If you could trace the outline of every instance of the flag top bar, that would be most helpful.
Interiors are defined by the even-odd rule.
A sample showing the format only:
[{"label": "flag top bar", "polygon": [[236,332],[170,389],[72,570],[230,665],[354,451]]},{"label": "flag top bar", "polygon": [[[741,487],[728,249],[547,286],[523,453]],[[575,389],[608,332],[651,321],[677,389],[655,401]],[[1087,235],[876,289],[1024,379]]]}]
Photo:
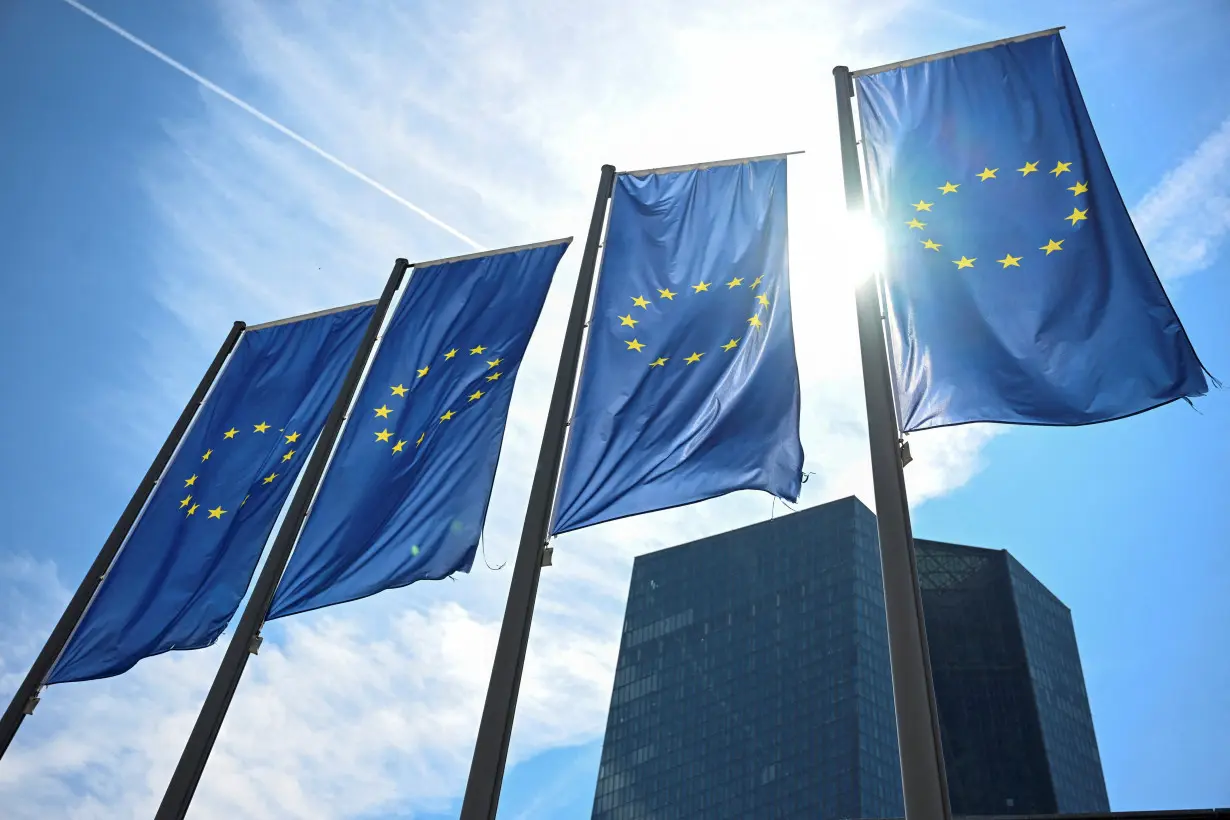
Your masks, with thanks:
[{"label": "flag top bar", "polygon": [[377,304],[379,300],[369,300],[363,302],[346,305],[266,322],[247,326],[247,331],[254,331],[319,317],[352,309],[370,306]]},{"label": "flag top bar", "polygon": [[509,253],[539,248],[572,241],[573,236],[549,240],[528,244],[508,247],[485,251],[481,251],[463,255],[427,261],[411,263],[411,267],[417,269],[490,256],[505,253]]},{"label": "flag top bar", "polygon": [[683,165],[632,171],[618,172],[618,176],[632,176],[636,177],[667,173],[673,173],[747,163],[757,161],[776,159],[805,152],[801,150],[774,154],[739,158]]},{"label": "flag top bar", "polygon": [[1005,44],[1021,42],[1058,33],[1067,27],[1058,27],[955,49],[860,70],[850,72],[852,77],[859,77],[933,61],[958,55],[988,49]]}]

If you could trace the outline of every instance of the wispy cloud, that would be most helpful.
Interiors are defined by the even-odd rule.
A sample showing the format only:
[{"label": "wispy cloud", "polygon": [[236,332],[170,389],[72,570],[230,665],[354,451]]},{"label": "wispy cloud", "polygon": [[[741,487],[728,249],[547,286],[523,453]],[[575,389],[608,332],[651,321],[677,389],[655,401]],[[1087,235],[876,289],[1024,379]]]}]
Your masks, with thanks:
[{"label": "wispy cloud", "polygon": [[184,65],[112,21],[74,0],[62,0],[68,5],[76,9],[131,43],[202,86],[243,110],[333,165],[372,187],[389,198],[475,248],[482,248],[480,244],[362,172],[218,85]]},{"label": "wispy cloud", "polygon": [[[901,9],[901,2],[864,4],[860,11],[803,0],[626,3],[613,6],[491,0],[431,5],[410,11],[388,0],[288,5],[229,0],[219,7],[231,42],[218,47],[217,63],[238,63],[254,83],[246,99],[341,156],[361,158],[365,171],[448,224],[500,246],[585,231],[600,164],[649,167],[807,147],[808,154],[790,159],[792,292],[804,399],[802,424],[809,471],[804,505],[854,493],[872,501],[852,292],[830,250],[841,242],[844,225],[830,74],[834,63],[873,64],[899,55],[866,46]],[[407,589],[269,625],[264,650],[251,663],[195,800],[202,816],[314,818],[441,810],[463,787],[510,573],[480,568],[467,577]],[[205,85],[197,117],[166,123],[167,143],[151,154],[143,179],[162,224],[150,228],[151,290],[171,318],[152,338],[141,390],[120,396],[127,413],[169,418],[196,381],[189,363],[214,347],[232,319],[262,320],[372,297],[395,257],[434,258],[466,251],[461,242],[260,124]],[[52,689],[0,768],[0,800],[29,816],[147,816],[162,792],[220,654],[215,649],[148,659],[125,677]],[[560,537],[554,567],[544,573],[511,751],[514,762],[547,749],[591,741],[603,731],[632,556],[769,517],[770,498],[746,492],[678,510],[621,521]],[[579,253],[575,247],[565,259],[521,371],[485,538],[493,565],[512,556],[518,537]],[[951,491],[975,473],[987,431],[965,427],[917,435],[908,478],[914,503]],[[15,649],[7,669],[19,668],[33,648]]]},{"label": "wispy cloud", "polygon": [[1230,116],[1188,156],[1147,193],[1132,211],[1133,218],[1160,276],[1173,279],[1202,270],[1213,264],[1230,230]]}]

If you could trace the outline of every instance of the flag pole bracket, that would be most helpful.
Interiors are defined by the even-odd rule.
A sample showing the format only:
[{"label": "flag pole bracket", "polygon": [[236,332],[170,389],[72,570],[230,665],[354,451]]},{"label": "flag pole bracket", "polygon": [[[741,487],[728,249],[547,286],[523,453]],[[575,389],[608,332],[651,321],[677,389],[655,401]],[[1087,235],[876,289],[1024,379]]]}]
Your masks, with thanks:
[{"label": "flag pole bracket", "polygon": [[543,567],[549,567],[553,565],[553,548],[549,546],[546,546],[542,549],[540,565]]},{"label": "flag pole bracket", "polygon": [[26,702],[23,707],[23,714],[27,716],[32,715],[34,712],[41,699],[40,696],[36,694],[31,696]]},{"label": "flag pole bracket", "polygon": [[248,650],[250,654],[257,655],[263,642],[263,638],[260,634],[256,634],[251,639]]}]

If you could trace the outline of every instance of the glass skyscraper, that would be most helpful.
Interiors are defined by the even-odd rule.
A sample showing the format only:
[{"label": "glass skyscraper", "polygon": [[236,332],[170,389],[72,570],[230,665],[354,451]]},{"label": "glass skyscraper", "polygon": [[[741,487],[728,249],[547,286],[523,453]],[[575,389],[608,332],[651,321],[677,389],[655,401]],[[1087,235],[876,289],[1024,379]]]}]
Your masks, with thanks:
[{"label": "glass skyscraper", "polygon": [[1006,551],[961,546],[918,539],[915,546],[950,795],[954,815],[1047,814],[1110,811],[1071,617],[1068,608]]},{"label": "glass skyscraper", "polygon": [[[691,818],[889,818],[903,815],[875,515],[859,502],[848,498],[770,521],[639,557],[634,565],[592,816],[596,820],[669,820]],[[1006,553],[919,541],[919,562],[954,811],[960,814],[1106,810],[1106,796],[1068,610]],[[1015,744],[1006,758],[999,748]]]}]

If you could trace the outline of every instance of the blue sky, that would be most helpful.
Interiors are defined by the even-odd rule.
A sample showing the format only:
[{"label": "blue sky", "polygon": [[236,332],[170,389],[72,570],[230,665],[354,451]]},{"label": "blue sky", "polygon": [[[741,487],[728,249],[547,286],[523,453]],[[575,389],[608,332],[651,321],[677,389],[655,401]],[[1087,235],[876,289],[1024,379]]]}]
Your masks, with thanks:
[{"label": "blue sky", "polygon": [[[848,5],[795,0],[586,4],[492,0],[407,8],[390,0],[303,4],[95,1],[93,8],[488,248],[584,232],[600,164],[636,168],[805,148],[791,163],[792,268],[809,481],[804,504],[871,492],[850,293],[836,272],[842,210],[830,67],[859,67],[1059,25],[1118,184],[1201,358],[1216,376],[1230,378],[1230,241],[1230,105],[1224,92],[1230,10],[1222,1],[1021,4],[895,0]],[[465,243],[135,47],[61,0],[12,0],[0,14],[0,224],[5,225],[2,439],[6,465],[0,493],[0,696],[7,700],[233,319],[255,322],[376,296],[394,256],[427,259],[469,251]],[[1113,809],[1230,805],[1230,765],[1216,738],[1230,730],[1230,658],[1226,492],[1230,485],[1230,409],[1221,391],[1188,407],[1181,403],[1120,422],[1073,430],[970,427],[916,434],[908,476],[919,536],[1010,550],[1072,608]],[[197,797],[197,817],[450,817],[461,794],[509,574],[481,564],[468,578],[419,586],[275,624],[243,683]],[[632,556],[769,516],[768,498],[744,493],[689,509],[627,520],[562,537],[540,594],[501,818],[574,818],[588,813]],[[52,688],[0,766],[0,799],[12,816],[146,817],[161,793],[218,659],[217,648],[150,659],[120,679]],[[521,374],[485,542],[493,566],[512,555],[578,256],[566,256]]]}]

